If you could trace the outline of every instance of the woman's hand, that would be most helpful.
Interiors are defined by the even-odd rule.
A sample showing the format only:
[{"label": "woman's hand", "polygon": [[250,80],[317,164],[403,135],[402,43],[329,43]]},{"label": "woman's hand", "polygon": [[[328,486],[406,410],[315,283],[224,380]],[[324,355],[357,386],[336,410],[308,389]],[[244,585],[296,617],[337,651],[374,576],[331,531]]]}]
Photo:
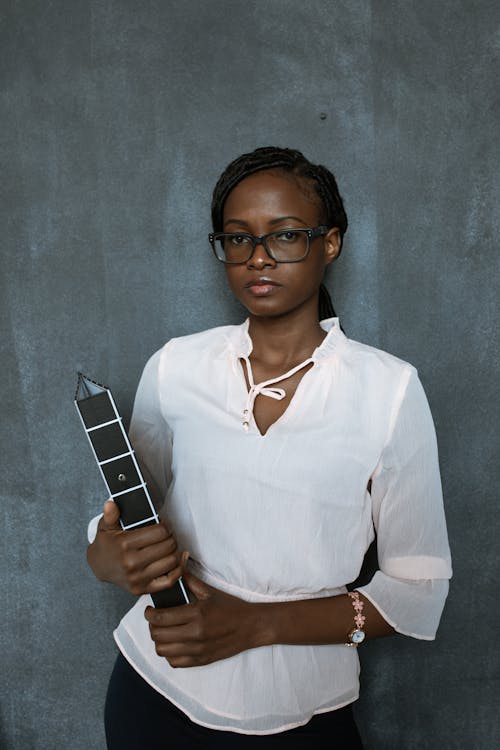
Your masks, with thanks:
[{"label": "woman's hand", "polygon": [[136,595],[155,592],[173,586],[182,573],[181,563],[176,541],[170,530],[162,523],[125,531],[121,529],[119,522],[119,507],[112,501],[107,501],[104,505],[104,513],[99,522],[97,534],[93,543],[88,547],[87,558],[89,565],[98,579],[113,583]]},{"label": "woman's hand", "polygon": [[145,616],[149,624],[150,633],[158,655],[166,658],[172,667],[187,667],[203,665],[232,656],[242,651],[258,646],[259,607],[207,585],[189,572],[183,572],[183,580],[198,600],[187,605],[166,609],[145,608]]}]

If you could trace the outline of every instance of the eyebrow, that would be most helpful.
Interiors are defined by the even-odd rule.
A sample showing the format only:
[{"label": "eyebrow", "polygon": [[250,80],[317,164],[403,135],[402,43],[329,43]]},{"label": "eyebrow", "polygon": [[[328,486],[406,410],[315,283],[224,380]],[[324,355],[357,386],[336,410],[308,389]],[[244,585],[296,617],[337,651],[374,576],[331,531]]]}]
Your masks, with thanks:
[{"label": "eyebrow", "polygon": [[[284,216],[280,217],[270,220],[269,223],[271,225],[276,225],[281,223],[287,220],[291,219],[303,224],[303,226],[307,226],[301,218],[294,216]],[[230,218],[225,221],[223,225],[234,223],[244,226],[248,227],[249,226],[247,222],[243,220],[234,218]]]}]

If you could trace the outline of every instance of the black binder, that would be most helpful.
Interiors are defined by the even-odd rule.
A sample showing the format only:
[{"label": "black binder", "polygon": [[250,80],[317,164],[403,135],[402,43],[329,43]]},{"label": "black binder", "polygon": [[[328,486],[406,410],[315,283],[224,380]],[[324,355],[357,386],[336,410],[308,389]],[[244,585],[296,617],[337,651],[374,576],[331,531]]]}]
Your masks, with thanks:
[{"label": "black binder", "polygon": [[[79,373],[75,399],[75,403],[96,461],[110,497],[116,502],[120,510],[120,523],[124,530],[138,528],[160,522],[150,495],[110,389]],[[183,605],[190,602],[188,591],[180,578],[173,587],[150,595],[154,605],[161,608]]]}]

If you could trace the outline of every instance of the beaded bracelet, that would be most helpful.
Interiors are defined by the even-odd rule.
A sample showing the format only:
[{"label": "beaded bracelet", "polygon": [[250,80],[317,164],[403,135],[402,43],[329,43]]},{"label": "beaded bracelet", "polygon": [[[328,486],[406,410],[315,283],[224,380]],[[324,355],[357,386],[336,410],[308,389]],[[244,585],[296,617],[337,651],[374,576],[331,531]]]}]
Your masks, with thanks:
[{"label": "beaded bracelet", "polygon": [[359,598],[359,594],[356,590],[352,592],[348,592],[348,595],[351,599],[352,605],[355,611],[354,620],[354,628],[348,635],[348,642],[344,645],[356,647],[360,645],[365,639],[366,635],[363,629],[366,619],[366,618],[362,613],[364,606],[364,602]]}]

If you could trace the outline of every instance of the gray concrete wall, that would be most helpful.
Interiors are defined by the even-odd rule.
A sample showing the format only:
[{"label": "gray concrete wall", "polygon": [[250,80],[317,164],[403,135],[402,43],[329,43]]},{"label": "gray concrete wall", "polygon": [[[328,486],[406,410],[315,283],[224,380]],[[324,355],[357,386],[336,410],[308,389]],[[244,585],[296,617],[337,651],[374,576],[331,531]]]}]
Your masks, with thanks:
[{"label": "gray concrete wall", "polygon": [[104,748],[101,713],[107,678],[115,655],[111,631],[131,599],[94,580],[85,565],[85,526],[105,496],[72,404],[77,368],[111,385],[127,418],[141,369],[149,354],[171,336],[242,319],[207,245],[210,191],[221,169],[236,155],[259,145],[289,145],[328,165],[337,175],[351,221],[344,252],[328,279],[344,327],[351,337],[382,347],[418,366],[437,424],[455,576],[437,642],[429,644],[396,638],[363,647],[363,692],[357,711],[367,750],[466,748],[477,750],[500,746],[498,711],[498,624],[499,364],[498,141],[498,4],[492,0],[343,0],[247,0],[152,1],[4,0],[0,3],[1,109],[0,144],[1,161],[2,459],[0,514],[2,526],[1,722],[0,745],[7,750]]}]

